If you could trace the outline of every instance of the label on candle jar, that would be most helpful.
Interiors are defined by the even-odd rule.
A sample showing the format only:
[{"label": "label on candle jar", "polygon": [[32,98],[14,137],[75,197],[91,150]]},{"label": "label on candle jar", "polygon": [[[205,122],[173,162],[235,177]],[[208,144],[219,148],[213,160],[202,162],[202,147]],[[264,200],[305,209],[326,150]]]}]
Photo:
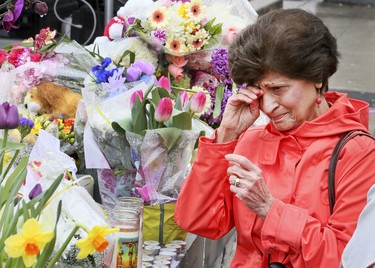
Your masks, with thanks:
[{"label": "label on candle jar", "polygon": [[131,228],[120,228],[120,232],[118,233],[116,247],[116,258],[117,256],[116,265],[117,268],[137,268],[138,257],[139,237],[139,229],[130,227]]}]

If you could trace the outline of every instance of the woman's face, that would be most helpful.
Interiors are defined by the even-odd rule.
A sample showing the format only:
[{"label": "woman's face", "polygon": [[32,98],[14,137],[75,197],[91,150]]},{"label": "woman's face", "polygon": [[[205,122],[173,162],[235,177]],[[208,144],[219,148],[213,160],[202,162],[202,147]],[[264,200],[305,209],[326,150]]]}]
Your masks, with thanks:
[{"label": "woman's face", "polygon": [[316,101],[318,93],[314,83],[309,81],[292,79],[274,72],[270,72],[259,81],[258,84],[259,88],[263,90],[264,94],[260,99],[260,109],[269,117],[271,122],[277,130],[284,132],[289,131],[301,125],[305,121],[311,121],[321,114]]}]

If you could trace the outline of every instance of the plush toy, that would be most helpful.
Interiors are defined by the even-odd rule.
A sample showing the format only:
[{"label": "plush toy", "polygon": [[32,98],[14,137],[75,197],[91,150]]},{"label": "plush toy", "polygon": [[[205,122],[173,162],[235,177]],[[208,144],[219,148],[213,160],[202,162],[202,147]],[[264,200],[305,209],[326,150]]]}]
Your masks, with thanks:
[{"label": "plush toy", "polygon": [[[143,1],[135,0],[128,0],[124,6],[119,8],[116,14],[116,16],[111,19],[106,26],[104,30],[104,38],[111,41],[124,37],[123,34],[125,24],[132,24],[135,18],[142,19],[146,19],[141,17],[141,15],[145,16],[145,11],[149,9],[150,6],[157,4],[150,0],[141,0]],[[104,42],[101,39],[100,42]]]},{"label": "plush toy", "polygon": [[81,94],[75,92],[67,87],[50,82],[43,82],[29,90],[27,95],[24,100],[25,106],[30,112],[47,114],[65,119],[75,118],[75,116],[79,100],[83,97]]}]

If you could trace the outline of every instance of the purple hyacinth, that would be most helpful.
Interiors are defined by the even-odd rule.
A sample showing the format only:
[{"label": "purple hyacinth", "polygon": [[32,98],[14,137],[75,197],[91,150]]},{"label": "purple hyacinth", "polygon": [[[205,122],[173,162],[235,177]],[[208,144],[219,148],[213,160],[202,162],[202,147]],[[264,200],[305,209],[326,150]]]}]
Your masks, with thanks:
[{"label": "purple hyacinth", "polygon": [[212,69],[213,73],[220,77],[220,78],[224,80],[228,78],[230,73],[228,59],[228,53],[227,49],[223,48],[219,48],[214,50],[211,56],[211,61]]},{"label": "purple hyacinth", "polygon": [[232,90],[232,86],[230,85],[226,85],[224,91],[221,107],[221,113],[217,118],[213,118],[213,114],[215,105],[217,84],[211,81],[210,81],[206,89],[210,94],[212,106],[210,110],[201,116],[200,119],[204,121],[209,125],[215,129],[216,128],[217,128],[222,120],[223,112],[226,106],[229,97],[233,95]]}]

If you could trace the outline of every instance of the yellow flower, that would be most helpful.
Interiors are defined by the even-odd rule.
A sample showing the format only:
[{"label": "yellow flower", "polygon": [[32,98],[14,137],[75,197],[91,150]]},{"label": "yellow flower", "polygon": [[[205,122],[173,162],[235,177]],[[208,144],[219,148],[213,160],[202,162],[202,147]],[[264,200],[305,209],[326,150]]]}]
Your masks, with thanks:
[{"label": "yellow flower", "polygon": [[22,228],[21,234],[17,234],[9,237],[5,240],[5,251],[9,257],[13,258],[17,258],[22,256],[23,262],[26,267],[32,266],[36,261],[37,256],[44,247],[48,243],[54,238],[54,232],[41,232],[41,226],[39,222],[33,218],[29,218],[24,224]]},{"label": "yellow flower", "polygon": [[35,134],[33,135],[37,135],[39,132],[39,131],[42,127],[40,123],[35,123],[34,127],[31,131],[30,133]]},{"label": "yellow flower", "polygon": [[87,257],[88,255],[92,255],[95,251],[101,252],[106,249],[109,243],[104,237],[109,234],[114,232],[118,232],[120,228],[115,228],[109,229],[108,227],[100,226],[95,226],[89,233],[87,237],[78,241],[77,241],[76,245],[80,250],[80,251],[77,256],[77,259],[83,259]]},{"label": "yellow flower", "polygon": [[12,159],[13,158],[11,154],[7,152],[4,154],[3,165],[4,166],[6,166]]}]

